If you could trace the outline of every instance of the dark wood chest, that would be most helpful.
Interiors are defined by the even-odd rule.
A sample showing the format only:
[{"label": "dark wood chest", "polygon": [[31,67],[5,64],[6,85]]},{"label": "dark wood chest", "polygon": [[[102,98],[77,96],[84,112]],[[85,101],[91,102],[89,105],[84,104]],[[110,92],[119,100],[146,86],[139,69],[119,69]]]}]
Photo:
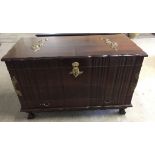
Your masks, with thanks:
[{"label": "dark wood chest", "polygon": [[144,52],[126,36],[121,34],[116,35],[104,35],[82,36],[49,37],[21,39],[2,59],[6,64],[21,105],[21,111],[30,113],[28,118],[33,118],[33,112],[44,111],[63,110],[94,109],[118,108],[121,114],[125,114],[124,108],[131,107],[131,99],[138,80],[140,70],[142,65],[143,58],[148,55]]}]

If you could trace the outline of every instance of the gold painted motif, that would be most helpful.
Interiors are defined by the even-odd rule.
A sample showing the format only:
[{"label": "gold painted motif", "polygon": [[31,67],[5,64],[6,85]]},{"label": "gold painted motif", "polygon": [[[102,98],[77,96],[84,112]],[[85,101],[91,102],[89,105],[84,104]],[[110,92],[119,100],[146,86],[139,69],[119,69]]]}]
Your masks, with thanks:
[{"label": "gold painted motif", "polygon": [[44,40],[42,39],[33,44],[32,47],[31,47],[34,52],[35,52],[39,51],[46,41],[48,41],[48,39],[46,37]]},{"label": "gold painted motif", "polygon": [[118,50],[118,43],[110,40],[111,39],[105,39],[105,43],[109,46],[116,51]]},{"label": "gold painted motif", "polygon": [[118,50],[118,43],[110,40],[111,39],[101,37],[100,40],[105,40],[105,43],[109,46],[116,51]]}]

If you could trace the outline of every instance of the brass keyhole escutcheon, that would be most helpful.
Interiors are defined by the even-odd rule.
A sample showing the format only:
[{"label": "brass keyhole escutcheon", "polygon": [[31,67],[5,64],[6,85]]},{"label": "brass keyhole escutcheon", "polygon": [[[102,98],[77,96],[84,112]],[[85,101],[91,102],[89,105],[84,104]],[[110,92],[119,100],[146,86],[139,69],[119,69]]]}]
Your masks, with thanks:
[{"label": "brass keyhole escutcheon", "polygon": [[82,71],[80,71],[79,68],[79,63],[77,62],[73,62],[72,64],[72,68],[73,67],[71,72],[69,73],[71,74],[76,78],[77,77],[84,72]]}]

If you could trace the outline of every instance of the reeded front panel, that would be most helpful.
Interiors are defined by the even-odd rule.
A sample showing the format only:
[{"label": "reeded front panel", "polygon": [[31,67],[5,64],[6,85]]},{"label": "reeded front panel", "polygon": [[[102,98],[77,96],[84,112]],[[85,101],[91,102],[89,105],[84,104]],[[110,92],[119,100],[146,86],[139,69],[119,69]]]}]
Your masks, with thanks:
[{"label": "reeded front panel", "polygon": [[[9,71],[12,79],[15,78],[17,82],[15,89],[20,91],[22,95],[18,94],[23,110],[30,109],[45,109],[52,108],[75,107],[108,106],[112,108],[115,105],[124,105],[129,106],[131,101],[132,95],[135,87],[137,83],[138,77],[142,63],[144,57],[136,56],[114,56],[112,57],[108,57],[74,58],[68,58],[45,60],[15,61],[6,62]],[[72,74],[73,68],[72,63],[76,62],[80,63],[79,64],[78,68],[74,68],[76,72],[80,71],[83,72],[76,77]]]}]

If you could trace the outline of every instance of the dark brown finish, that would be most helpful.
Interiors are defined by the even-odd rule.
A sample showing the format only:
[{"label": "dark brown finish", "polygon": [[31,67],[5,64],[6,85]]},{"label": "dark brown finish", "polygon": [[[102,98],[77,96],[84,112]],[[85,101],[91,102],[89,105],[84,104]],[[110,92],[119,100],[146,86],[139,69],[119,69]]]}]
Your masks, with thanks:
[{"label": "dark brown finish", "polygon": [[[55,59],[61,58],[72,57],[76,58],[81,57],[79,58],[91,56],[94,57],[102,57],[107,55],[112,56],[122,56],[120,55],[126,56],[130,55],[139,56],[146,56],[148,55],[144,52],[134,43],[126,36],[122,34],[117,34],[119,35],[103,35],[83,36],[78,36],[58,37],[48,37],[48,40],[42,48],[38,52],[34,52],[31,48],[32,44],[37,42],[37,41],[41,39],[42,38],[28,38],[22,39],[11,49],[9,53],[5,55],[2,59],[2,61],[17,60],[23,60],[50,59],[57,58]],[[116,41],[119,45],[119,49],[117,52],[113,50],[108,46],[106,44],[104,40],[104,38],[108,38],[114,41]]]},{"label": "dark brown finish", "polygon": [[[131,104],[132,96],[138,80],[138,76],[140,71],[144,56],[148,55],[144,52],[125,35],[120,34],[118,35],[105,35],[87,36],[49,37],[49,39],[39,51],[35,52],[31,49],[32,43],[39,39],[38,38],[22,39],[1,59],[6,62],[6,64],[11,77],[11,79],[17,80],[15,90],[22,92],[18,94],[21,105],[21,111],[29,112],[29,118],[31,118],[33,112],[42,111],[65,110],[94,109],[101,109],[118,108],[120,114],[125,114],[125,108],[133,106]],[[79,62],[79,70],[84,72],[76,78],[71,74],[73,62]],[[113,50],[104,42],[103,38],[108,38],[118,43],[118,51]]]}]

